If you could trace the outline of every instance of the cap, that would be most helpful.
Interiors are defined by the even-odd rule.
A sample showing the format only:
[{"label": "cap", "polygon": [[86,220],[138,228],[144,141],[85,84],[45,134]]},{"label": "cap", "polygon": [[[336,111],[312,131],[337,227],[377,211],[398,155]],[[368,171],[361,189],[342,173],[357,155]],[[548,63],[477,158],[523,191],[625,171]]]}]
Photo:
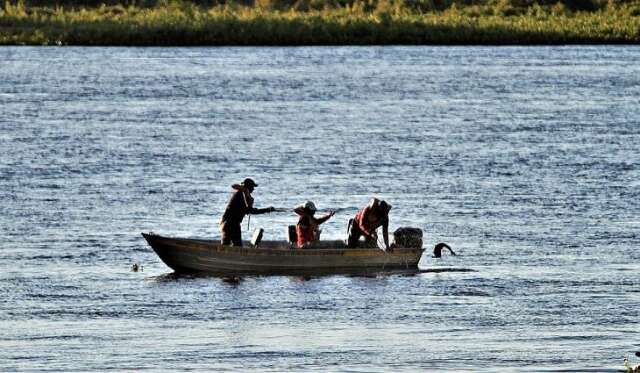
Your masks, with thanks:
[{"label": "cap", "polygon": [[392,206],[385,201],[383,199],[379,204],[380,209],[385,212],[389,212],[391,210]]},{"label": "cap", "polygon": [[258,186],[251,178],[247,178],[240,184],[247,187],[256,187]]},{"label": "cap", "polygon": [[317,209],[315,205],[312,201],[306,201],[304,205],[304,208],[309,211],[313,212],[317,211]]}]

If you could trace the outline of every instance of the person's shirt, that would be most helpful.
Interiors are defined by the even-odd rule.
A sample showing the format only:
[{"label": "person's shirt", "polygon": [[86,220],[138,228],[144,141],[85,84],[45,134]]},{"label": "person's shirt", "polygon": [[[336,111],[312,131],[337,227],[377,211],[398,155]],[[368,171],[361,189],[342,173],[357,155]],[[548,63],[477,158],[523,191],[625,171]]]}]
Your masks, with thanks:
[{"label": "person's shirt", "polygon": [[221,219],[221,223],[241,223],[246,214],[262,214],[270,211],[270,208],[258,209],[253,207],[254,199],[248,191],[244,190],[237,190],[232,196],[228,203]]},{"label": "person's shirt", "polygon": [[381,216],[372,209],[372,208],[368,206],[357,212],[355,220],[359,227],[365,234],[369,235],[378,228],[382,226],[388,226],[388,215]]},{"label": "person's shirt", "polygon": [[300,217],[296,226],[297,243],[298,247],[303,247],[309,242],[315,241],[315,233],[317,226],[313,218],[307,215],[305,215]]},{"label": "person's shirt", "polygon": [[308,243],[316,240],[316,232],[319,225],[327,221],[331,217],[331,213],[322,217],[318,218],[311,216],[300,211],[296,211],[300,216],[297,225],[296,223],[297,246],[302,247]]}]

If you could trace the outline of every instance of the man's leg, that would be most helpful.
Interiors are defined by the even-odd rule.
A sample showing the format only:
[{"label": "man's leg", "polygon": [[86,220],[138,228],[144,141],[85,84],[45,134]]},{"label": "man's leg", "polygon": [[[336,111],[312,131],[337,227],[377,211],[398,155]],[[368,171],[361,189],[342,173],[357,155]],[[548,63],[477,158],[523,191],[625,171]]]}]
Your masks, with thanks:
[{"label": "man's leg", "polygon": [[350,248],[354,248],[357,247],[359,239],[362,234],[362,233],[353,219],[350,219],[347,242],[347,246]]},{"label": "man's leg", "polygon": [[220,224],[221,236],[221,244],[224,245],[230,245],[231,243],[231,238],[230,233],[228,230],[228,226],[226,222],[224,222]]},{"label": "man's leg", "polygon": [[231,237],[231,241],[233,245],[234,246],[241,247],[243,246],[242,242],[241,233],[241,225],[239,224],[234,224],[233,227]]}]

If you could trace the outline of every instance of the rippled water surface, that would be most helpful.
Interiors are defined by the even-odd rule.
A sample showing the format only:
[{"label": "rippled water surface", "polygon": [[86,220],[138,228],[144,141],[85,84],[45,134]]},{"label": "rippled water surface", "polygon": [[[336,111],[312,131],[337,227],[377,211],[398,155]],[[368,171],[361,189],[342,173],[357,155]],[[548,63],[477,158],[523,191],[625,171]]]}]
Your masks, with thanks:
[{"label": "rippled water surface", "polygon": [[[0,53],[0,370],[120,370],[427,371],[434,370],[609,371],[621,368],[624,356],[639,350],[640,257],[640,47],[573,47],[487,48],[465,47],[261,48],[4,48]],[[257,179],[256,206],[288,207],[310,198],[320,207],[340,210],[324,227],[324,238],[343,238],[347,219],[374,194],[392,203],[391,228],[414,226],[424,229],[426,248],[444,240],[462,255],[433,259],[427,251],[420,262],[421,269],[463,268],[475,271],[360,276],[284,277],[247,277],[236,283],[205,277],[175,277],[139,236],[142,230],[176,236],[219,237],[216,223],[230,194],[230,185],[249,175]],[[250,230],[264,226],[266,239],[281,239],[296,217],[287,213],[252,217]],[[129,271],[135,261],[144,265],[144,272]]]}]

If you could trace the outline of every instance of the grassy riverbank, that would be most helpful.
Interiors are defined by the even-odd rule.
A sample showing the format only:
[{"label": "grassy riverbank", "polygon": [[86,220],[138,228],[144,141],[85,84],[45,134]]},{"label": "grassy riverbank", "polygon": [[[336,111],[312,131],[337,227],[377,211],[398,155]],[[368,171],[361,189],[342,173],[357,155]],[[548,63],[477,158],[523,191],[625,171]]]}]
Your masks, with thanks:
[{"label": "grassy riverbank", "polygon": [[210,4],[163,0],[153,4],[78,5],[26,4],[8,0],[0,9],[0,45],[185,45],[306,45],[411,44],[529,44],[640,43],[640,1],[619,3],[591,3],[586,9],[561,3],[542,5],[521,0],[500,0],[463,5],[432,0],[299,0],[291,3],[286,0],[256,0],[250,4],[233,2]]}]

